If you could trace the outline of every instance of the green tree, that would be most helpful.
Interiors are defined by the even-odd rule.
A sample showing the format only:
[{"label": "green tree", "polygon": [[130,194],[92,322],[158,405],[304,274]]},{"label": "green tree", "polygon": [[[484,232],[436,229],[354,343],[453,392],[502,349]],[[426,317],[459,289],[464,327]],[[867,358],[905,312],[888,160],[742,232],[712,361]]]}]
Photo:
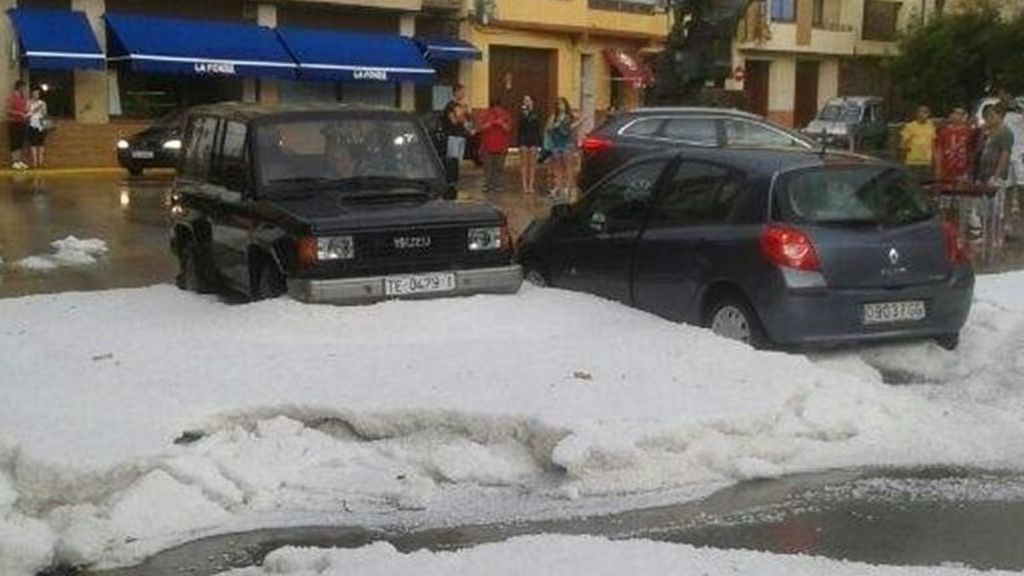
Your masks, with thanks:
[{"label": "green tree", "polygon": [[888,63],[891,80],[898,99],[897,108],[905,112],[917,104],[926,104],[941,113],[956,105],[969,105],[986,94],[995,82],[1003,81],[1010,67],[1024,68],[1021,64],[1009,61],[1018,59],[1024,36],[1024,26],[1019,26],[1021,37],[1014,39],[1013,27],[1000,19],[998,11],[988,6],[981,5],[975,9],[964,13],[940,15],[925,24],[909,30],[900,41],[899,55]]},{"label": "green tree", "polygon": [[693,102],[708,83],[720,82],[729,72],[730,51],[738,20],[751,0],[670,0],[669,5],[673,18],[673,25],[666,43],[666,48],[657,62],[655,71],[656,81],[652,94],[655,102],[665,104]]}]

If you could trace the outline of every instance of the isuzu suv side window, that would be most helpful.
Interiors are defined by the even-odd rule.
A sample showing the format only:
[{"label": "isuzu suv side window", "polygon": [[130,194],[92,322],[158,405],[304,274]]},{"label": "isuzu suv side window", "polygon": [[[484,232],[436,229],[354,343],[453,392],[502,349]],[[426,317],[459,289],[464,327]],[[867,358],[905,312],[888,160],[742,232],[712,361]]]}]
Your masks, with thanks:
[{"label": "isuzu suv side window", "polygon": [[206,179],[209,175],[210,168],[214,150],[218,125],[218,119],[210,117],[196,117],[191,120],[189,128],[185,153],[184,170],[187,175],[199,179]]}]

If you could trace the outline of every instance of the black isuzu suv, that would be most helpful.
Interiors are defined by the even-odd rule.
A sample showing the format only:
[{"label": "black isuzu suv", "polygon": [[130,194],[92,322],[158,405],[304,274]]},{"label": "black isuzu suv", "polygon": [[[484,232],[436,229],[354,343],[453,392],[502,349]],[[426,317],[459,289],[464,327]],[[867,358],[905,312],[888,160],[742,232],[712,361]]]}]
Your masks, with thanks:
[{"label": "black isuzu suv", "polygon": [[188,114],[179,171],[173,195],[171,245],[180,262],[179,287],[204,292],[227,286],[257,300],[285,294],[306,302],[355,303],[394,298],[517,292],[522,280],[521,268],[514,262],[512,242],[504,215],[490,206],[451,202],[443,169],[427,135],[415,116],[401,111],[333,106],[271,107],[242,104],[219,104],[191,109]]}]

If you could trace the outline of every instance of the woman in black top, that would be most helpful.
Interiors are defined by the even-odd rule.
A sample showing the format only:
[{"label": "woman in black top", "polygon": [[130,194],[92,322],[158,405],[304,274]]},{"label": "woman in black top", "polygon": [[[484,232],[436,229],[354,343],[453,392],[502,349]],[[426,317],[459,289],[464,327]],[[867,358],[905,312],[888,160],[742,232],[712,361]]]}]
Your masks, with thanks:
[{"label": "woman in black top", "polygon": [[536,171],[539,151],[543,143],[541,115],[536,109],[533,99],[528,95],[523,97],[518,120],[517,140],[521,161],[520,169],[521,173],[522,190],[524,194],[533,194],[535,190]]}]

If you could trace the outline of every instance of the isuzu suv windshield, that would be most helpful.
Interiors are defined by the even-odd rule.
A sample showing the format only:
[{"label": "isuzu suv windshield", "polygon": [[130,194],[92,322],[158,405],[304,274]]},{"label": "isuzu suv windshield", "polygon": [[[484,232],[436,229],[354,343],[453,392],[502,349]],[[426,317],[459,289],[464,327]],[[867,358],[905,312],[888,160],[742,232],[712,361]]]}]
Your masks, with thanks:
[{"label": "isuzu suv windshield", "polygon": [[[406,182],[421,188],[424,182],[440,182],[440,174],[429,143],[425,141],[420,128],[408,120],[352,119],[318,119],[276,123],[261,126],[257,129],[258,175],[263,186],[271,190],[284,193],[300,188],[332,187],[349,182]],[[339,186],[341,191],[354,191],[359,187]]]}]

